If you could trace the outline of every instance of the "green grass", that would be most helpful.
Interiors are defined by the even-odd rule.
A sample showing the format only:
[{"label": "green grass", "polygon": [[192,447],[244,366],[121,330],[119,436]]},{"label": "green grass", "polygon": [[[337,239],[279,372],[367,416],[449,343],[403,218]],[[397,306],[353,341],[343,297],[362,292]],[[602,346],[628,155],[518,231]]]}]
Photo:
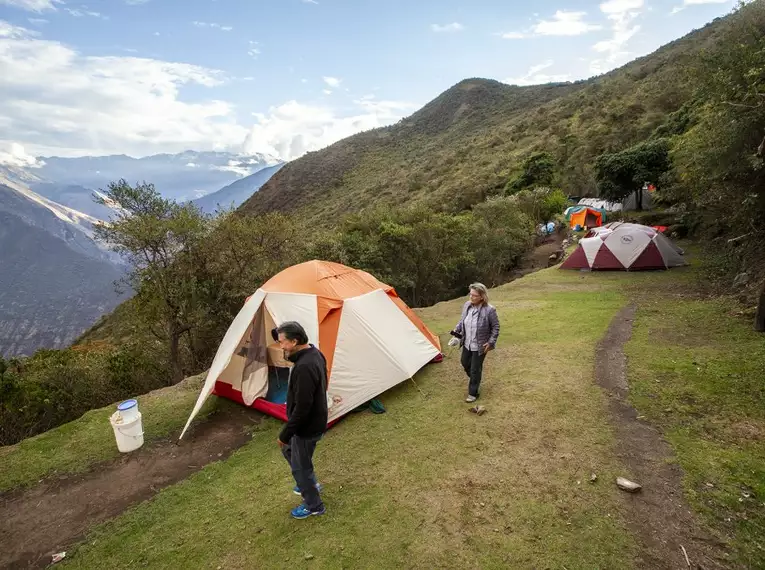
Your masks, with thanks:
[{"label": "green grass", "polygon": [[[109,418],[116,408],[110,406],[88,412],[78,419],[15,445],[0,448],[0,492],[19,487],[31,485],[48,476],[84,472],[96,463],[119,456]],[[184,424],[198,395],[203,377],[197,376],[171,387],[158,390],[137,398],[142,414],[146,441],[162,437],[180,429]],[[210,413],[215,404],[214,399],[205,405],[201,413],[203,417]]]},{"label": "green grass", "polygon": [[684,485],[686,496],[722,540],[731,545],[737,563],[746,568],[765,568],[765,420],[765,337],[752,331],[751,323],[732,316],[734,306],[726,301],[677,298],[676,294],[665,292],[660,298],[643,302],[636,318],[633,340],[628,344],[629,372],[633,402],[641,414],[664,431],[685,473]]},{"label": "green grass", "polygon": [[[455,351],[445,346],[462,301],[456,300],[417,311],[444,343],[447,360],[426,368],[413,383],[405,383],[381,395],[388,411],[384,415],[353,414],[329,431],[315,457],[329,513],[324,518],[295,522],[287,514],[297,502],[290,490],[294,482],[274,442],[281,423],[269,418],[257,426],[252,440],[225,461],[215,462],[113,520],[93,529],[64,565],[70,568],[286,568],[301,564],[323,568],[454,567],[477,568],[632,568],[640,551],[626,525],[625,503],[612,482],[615,475],[631,475],[616,458],[605,396],[592,380],[593,350],[616,312],[630,300],[639,304],[633,336],[627,347],[631,400],[640,413],[664,432],[684,473],[684,494],[715,535],[730,544],[733,564],[750,568],[764,567],[765,510],[765,344],[728,302],[697,294],[698,267],[652,273],[587,273],[545,270],[491,291],[491,300],[501,313],[501,344],[487,361],[481,402],[489,410],[481,417],[469,413],[463,401],[467,384]],[[0,453],[0,482],[4,489],[34,481],[46,474],[80,470],[117,454],[104,409]],[[157,435],[181,426],[200,388],[198,383],[158,392],[142,400],[146,421]],[[599,475],[597,484],[588,483],[591,472]]]},{"label": "green grass", "polygon": [[[493,292],[492,302],[498,307],[503,325],[500,345],[487,361],[481,402],[489,411],[480,417],[466,411],[466,380],[454,352],[442,364],[430,366],[415,379],[422,392],[408,382],[382,395],[387,414],[353,414],[329,431],[316,452],[317,473],[324,485],[328,516],[301,522],[292,521],[287,512],[296,504],[290,472],[274,443],[281,423],[269,419],[260,424],[252,440],[224,462],[210,464],[192,477],[159,493],[154,499],[93,530],[66,565],[70,568],[112,567],[185,568],[286,568],[301,564],[324,568],[462,567],[467,568],[630,568],[638,550],[626,528],[619,491],[609,482],[624,469],[615,460],[605,397],[591,380],[594,346],[626,298],[594,281],[581,288],[578,274],[550,271],[542,277],[521,280]],[[443,335],[452,327],[462,301],[453,301],[420,311],[435,332]],[[601,478],[595,485],[587,482],[594,471]]]}]

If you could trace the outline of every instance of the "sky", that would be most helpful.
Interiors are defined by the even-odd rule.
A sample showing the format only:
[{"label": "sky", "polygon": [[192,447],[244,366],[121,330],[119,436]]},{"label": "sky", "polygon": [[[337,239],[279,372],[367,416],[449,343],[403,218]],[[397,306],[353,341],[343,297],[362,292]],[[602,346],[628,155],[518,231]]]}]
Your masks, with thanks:
[{"label": "sky", "polygon": [[519,85],[584,79],[615,68],[732,11],[732,0],[526,0],[102,0],[0,0],[0,163],[35,166],[37,156],[71,156],[125,154],[137,157],[166,152],[219,150],[240,153],[266,153],[287,161],[360,131],[391,124],[413,112],[464,78],[484,77]]}]

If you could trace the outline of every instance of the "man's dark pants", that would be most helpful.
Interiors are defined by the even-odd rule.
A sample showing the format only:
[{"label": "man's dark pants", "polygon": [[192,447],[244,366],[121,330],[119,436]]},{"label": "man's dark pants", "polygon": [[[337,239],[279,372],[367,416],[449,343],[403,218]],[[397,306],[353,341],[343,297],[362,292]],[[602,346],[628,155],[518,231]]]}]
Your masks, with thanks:
[{"label": "man's dark pants", "polygon": [[314,511],[320,510],[323,505],[317,486],[312,457],[318,442],[324,435],[320,434],[315,436],[307,437],[293,436],[290,441],[282,447],[282,453],[290,465],[294,478],[303,498],[304,503],[309,510]]},{"label": "man's dark pants", "polygon": [[471,351],[463,346],[461,361],[463,367],[466,373],[470,378],[468,391],[470,396],[478,397],[480,385],[482,378],[482,373],[483,365],[486,355],[480,351]]}]

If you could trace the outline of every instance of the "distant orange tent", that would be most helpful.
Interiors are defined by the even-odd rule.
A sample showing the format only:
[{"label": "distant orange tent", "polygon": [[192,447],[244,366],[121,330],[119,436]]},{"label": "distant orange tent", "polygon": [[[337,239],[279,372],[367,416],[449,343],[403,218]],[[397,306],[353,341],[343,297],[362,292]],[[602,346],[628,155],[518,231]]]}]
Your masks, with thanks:
[{"label": "distant orange tent", "polygon": [[581,227],[589,227],[587,228],[602,226],[604,222],[604,211],[586,206],[575,206],[570,208],[566,211],[566,215],[569,219],[570,227],[574,228],[578,225]]}]

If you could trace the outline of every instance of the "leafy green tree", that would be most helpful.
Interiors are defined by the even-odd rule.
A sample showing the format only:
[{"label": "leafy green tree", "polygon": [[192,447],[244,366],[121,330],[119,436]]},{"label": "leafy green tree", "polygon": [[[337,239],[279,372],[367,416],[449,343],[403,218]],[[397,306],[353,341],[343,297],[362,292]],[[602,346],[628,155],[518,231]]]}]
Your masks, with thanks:
[{"label": "leafy green tree", "polygon": [[556,167],[554,158],[549,152],[536,152],[527,157],[522,163],[520,173],[508,182],[506,190],[509,194],[538,186],[548,186],[553,185],[556,174]]},{"label": "leafy green tree", "polygon": [[124,179],[110,184],[97,201],[119,204],[120,208],[115,216],[107,223],[96,227],[94,235],[124,257],[130,265],[124,282],[135,292],[135,308],[143,323],[157,338],[166,343],[172,382],[181,380],[184,375],[181,359],[181,339],[205,316],[199,303],[204,294],[204,285],[197,277],[197,269],[202,262],[202,247],[209,234],[209,218],[191,203],[180,204],[162,197],[152,184],[129,185]]},{"label": "leafy green tree", "polygon": [[[693,68],[697,99],[706,102],[699,109],[696,124],[678,139],[673,150],[677,182],[670,191],[670,197],[697,214],[708,237],[717,238],[713,243],[717,251],[740,261],[733,271],[748,270],[760,266],[764,258],[762,244],[765,239],[765,150],[765,9],[765,3],[760,1],[740,5],[721,30],[716,49],[705,52]],[[765,333],[765,288],[759,302],[755,328]]]},{"label": "leafy green tree", "polygon": [[551,220],[557,215],[562,214],[568,203],[566,195],[560,190],[555,190],[547,188],[538,188],[534,190],[526,190],[518,193],[510,198],[511,202],[534,223],[545,223]]},{"label": "leafy green tree", "polygon": [[671,169],[670,148],[668,139],[656,139],[644,142],[619,152],[602,154],[595,160],[595,175],[600,196],[610,201],[620,201],[634,191],[638,192],[637,208],[641,210],[642,198],[642,189],[645,182],[656,183]]}]

